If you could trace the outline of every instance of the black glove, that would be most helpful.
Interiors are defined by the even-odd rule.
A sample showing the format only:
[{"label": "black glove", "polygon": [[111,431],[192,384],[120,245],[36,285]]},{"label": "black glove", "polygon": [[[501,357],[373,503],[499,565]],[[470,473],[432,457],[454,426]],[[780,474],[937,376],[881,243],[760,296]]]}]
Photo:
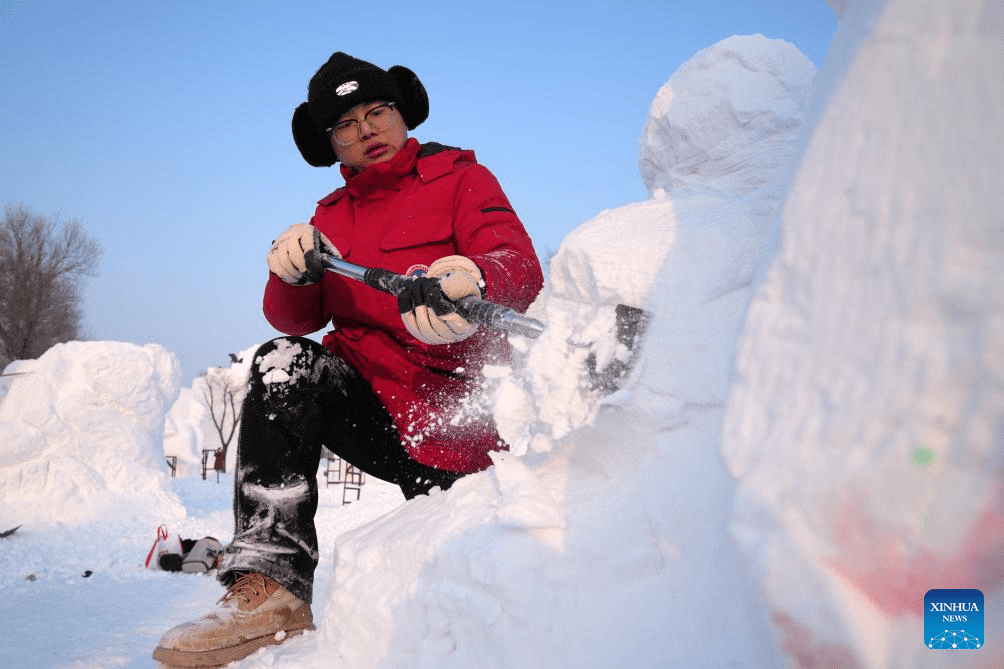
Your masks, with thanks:
[{"label": "black glove", "polygon": [[398,295],[398,307],[403,321],[410,334],[424,343],[433,345],[454,343],[468,338],[477,328],[457,314],[455,305],[445,295],[439,278],[427,276],[412,279],[407,290]]}]

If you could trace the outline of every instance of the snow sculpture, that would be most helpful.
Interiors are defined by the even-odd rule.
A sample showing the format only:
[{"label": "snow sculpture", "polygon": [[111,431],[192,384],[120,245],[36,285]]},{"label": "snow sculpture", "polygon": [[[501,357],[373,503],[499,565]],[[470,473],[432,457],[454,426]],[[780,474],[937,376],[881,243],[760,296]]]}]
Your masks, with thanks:
[{"label": "snow sculpture", "polygon": [[[591,422],[601,401],[618,402],[593,388],[587,373],[590,365],[601,369],[632,354],[616,338],[616,304],[644,308],[665,321],[670,332],[646,337],[644,347],[667,345],[671,359],[654,358],[664,371],[662,393],[679,398],[689,398],[698,384],[704,401],[721,401],[735,340],[706,330],[702,305],[750,284],[770,253],[776,209],[784,190],[815,68],[796,47],[784,41],[753,35],[730,37],[701,51],[679,68],[657,94],[642,135],[640,169],[653,198],[604,212],[568,234],[551,263],[549,282],[529,313],[547,322],[548,328],[526,355],[524,379],[515,384],[503,383],[496,414],[502,434],[515,452],[548,451],[556,440]],[[722,313],[741,317],[748,296],[726,306]],[[724,345],[716,355],[694,356],[691,351],[720,343]],[[717,371],[709,376],[699,371],[712,358]]]},{"label": "snow sculpture", "polygon": [[178,393],[180,371],[175,357],[160,346],[104,342],[71,342],[54,346],[36,360],[12,363],[5,371],[18,374],[0,406],[0,506],[3,519],[12,525],[26,520],[72,522],[158,510],[154,517],[162,519],[185,512],[175,497],[167,491],[162,445],[165,416]]},{"label": "snow sculpture", "polygon": [[1004,113],[1004,15],[999,4],[978,1],[847,0],[813,105],[818,117],[783,212],[781,250],[749,312],[725,431],[724,452],[740,482],[734,532],[766,592],[793,666],[930,667],[968,661],[1004,666],[999,628],[980,651],[949,659],[923,644],[923,601],[927,589],[978,588],[999,607],[1004,579],[1004,430],[1004,312],[1000,278],[1004,273],[1004,190],[1000,185],[1004,148],[1000,119]]},{"label": "snow sculpture", "polygon": [[661,189],[674,196],[696,191],[717,191],[728,198],[738,198],[758,188],[782,185],[791,167],[792,147],[797,138],[816,69],[796,47],[758,36],[734,36],[706,49],[679,68],[655,96],[642,138],[639,165],[644,183],[652,195]]}]

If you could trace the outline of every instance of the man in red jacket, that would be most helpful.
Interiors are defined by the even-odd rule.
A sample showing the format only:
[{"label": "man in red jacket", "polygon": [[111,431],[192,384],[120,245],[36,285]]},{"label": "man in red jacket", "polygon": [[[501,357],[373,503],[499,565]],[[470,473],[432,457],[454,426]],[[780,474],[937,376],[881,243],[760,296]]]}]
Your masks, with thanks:
[{"label": "man in red jacket", "polygon": [[[306,161],[318,167],[340,163],[345,185],[320,201],[311,224],[295,224],[277,237],[266,258],[270,269],[263,310],[272,326],[288,335],[265,344],[255,355],[243,411],[235,479],[235,534],[219,568],[219,580],[230,589],[215,612],[165,633],[153,657],[170,666],[219,666],[312,627],[312,582],[318,556],[313,518],[317,504],[316,474],[323,445],[366,473],[399,485],[407,498],[450,485],[461,476],[490,466],[489,452],[505,448],[489,416],[477,411],[483,366],[510,360],[506,337],[473,325],[440,307],[443,302],[475,294],[524,312],[542,287],[542,272],[528,235],[494,176],[476,161],[473,152],[417,141],[407,135],[428,116],[428,96],[415,74],[401,65],[383,70],[338,51],[311,78],[307,100],[293,112],[293,138]],[[398,299],[346,278],[322,270],[310,255],[318,249],[354,263],[439,279]],[[321,345],[302,336],[332,324]]]}]

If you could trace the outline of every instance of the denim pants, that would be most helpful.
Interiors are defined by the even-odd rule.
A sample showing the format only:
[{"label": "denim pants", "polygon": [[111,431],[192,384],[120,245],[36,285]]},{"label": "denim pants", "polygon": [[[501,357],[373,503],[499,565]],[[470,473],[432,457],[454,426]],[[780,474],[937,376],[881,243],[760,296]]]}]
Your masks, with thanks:
[{"label": "denim pants", "polygon": [[243,405],[236,464],[234,502],[235,530],[232,543],[226,547],[218,578],[228,588],[241,573],[255,571],[274,579],[301,600],[311,603],[314,571],[319,560],[314,517],[318,502],[317,476],[323,446],[369,475],[399,485],[407,499],[427,492],[433,487],[447,488],[463,474],[428,467],[409,458],[390,416],[365,380],[349,365],[316,342],[300,337],[284,337],[270,341],[257,350],[252,361],[248,391]]}]

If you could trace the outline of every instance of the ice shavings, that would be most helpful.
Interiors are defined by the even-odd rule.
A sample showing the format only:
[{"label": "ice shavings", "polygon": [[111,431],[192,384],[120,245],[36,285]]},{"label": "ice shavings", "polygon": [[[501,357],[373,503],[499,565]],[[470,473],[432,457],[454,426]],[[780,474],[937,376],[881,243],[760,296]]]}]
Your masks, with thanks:
[{"label": "ice shavings", "polygon": [[[304,353],[302,345],[285,339],[281,339],[276,342],[276,347],[263,356],[259,356],[255,361],[258,366],[258,371],[265,384],[290,384],[295,383],[295,378],[289,375],[288,370],[293,369],[296,357]],[[306,366],[296,366],[301,375],[310,367]]]},{"label": "ice shavings", "polygon": [[247,482],[242,485],[243,494],[255,502],[271,509],[282,508],[288,508],[309,496],[309,488],[307,482],[301,480],[296,482],[274,486],[266,486]]},{"label": "ice shavings", "polygon": [[297,514],[300,509],[310,498],[310,488],[307,482],[301,479],[268,486],[250,482],[243,482],[241,488],[245,498],[259,511],[245,518],[246,529],[234,540],[234,545],[239,545],[250,554],[268,555],[278,553],[288,553],[289,549],[263,544],[258,540],[260,536],[267,536],[271,530],[300,546],[302,550],[313,557],[317,557],[317,552],[295,534],[286,529],[297,524]]}]

